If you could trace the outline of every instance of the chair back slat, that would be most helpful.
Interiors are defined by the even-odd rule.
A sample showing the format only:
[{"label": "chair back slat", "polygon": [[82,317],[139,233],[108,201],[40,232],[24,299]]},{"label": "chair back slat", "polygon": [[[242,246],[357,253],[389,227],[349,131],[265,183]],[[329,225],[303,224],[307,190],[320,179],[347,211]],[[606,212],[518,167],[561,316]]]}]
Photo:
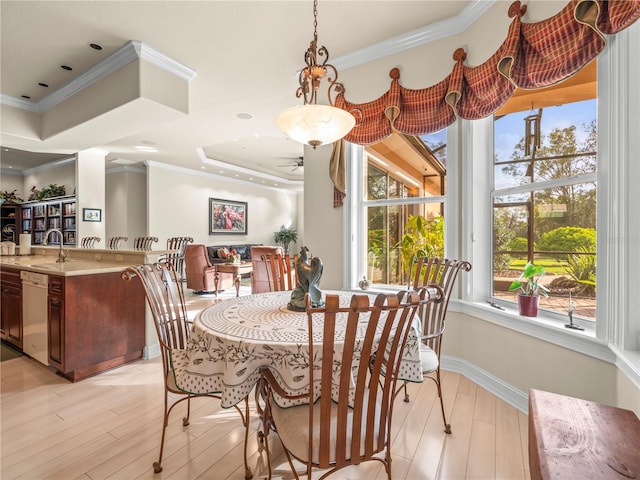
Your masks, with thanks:
[{"label": "chair back slat", "polygon": [[95,244],[95,243],[99,243],[101,241],[100,237],[92,236],[90,237],[85,237],[81,239],[81,248],[94,248]]},{"label": "chair back slat", "polygon": [[462,270],[467,272],[471,270],[471,264],[466,261],[439,258],[422,257],[417,260],[415,273],[413,277],[413,289],[423,286],[438,286],[442,291],[442,301],[435,303],[428,303],[421,306],[419,314],[422,324],[422,332],[424,336],[430,336],[425,342],[439,355],[441,346],[442,334],[445,327],[445,319],[448,308],[449,301],[453,291],[458,274]]},{"label": "chair back slat", "polygon": [[161,261],[168,261],[172,263],[180,279],[182,280],[184,276],[184,267],[186,246],[194,241],[192,237],[171,237],[167,239],[167,245],[166,249],[172,252],[164,254],[161,258]]},{"label": "chair back slat", "polygon": [[[429,289],[432,294],[436,290],[424,288],[419,292],[408,292],[401,294],[378,295],[371,306],[367,295],[353,295],[349,307],[339,307],[339,296],[327,294],[323,308],[312,308],[307,294],[307,308],[309,331],[309,351],[313,351],[313,336],[314,322],[323,329],[323,343],[319,382],[314,381],[317,367],[310,366],[311,387],[309,393],[309,406],[313,404],[319,393],[319,413],[309,408],[309,431],[316,433],[309,445],[309,458],[318,458],[317,467],[337,469],[347,465],[354,465],[369,459],[387,447],[393,407],[393,400],[403,350],[406,343],[411,323],[419,307],[433,299],[425,294]],[[336,340],[336,318],[338,314],[347,315],[344,339]],[[336,421],[324,421],[332,418]]]},{"label": "chair back slat", "polygon": [[121,242],[125,242],[128,241],[128,237],[120,236],[116,236],[108,239],[108,248],[116,250],[120,248],[121,244]]},{"label": "chair back slat", "polygon": [[290,291],[296,288],[298,282],[297,273],[295,266],[298,259],[298,254],[290,255],[288,254],[284,255],[278,254],[262,254],[260,259],[266,263],[267,275],[269,283],[270,291]]},{"label": "chair back slat", "polygon": [[191,326],[191,322],[187,316],[182,285],[178,280],[175,269],[169,261],[160,263],[139,265],[126,268],[121,275],[124,280],[129,280],[136,278],[140,281],[144,289],[146,298],[153,318],[161,350],[164,369],[167,374],[170,370],[170,350],[186,348]]},{"label": "chair back slat", "polygon": [[137,250],[149,251],[152,250],[153,243],[158,242],[158,238],[150,236],[141,236],[134,239],[134,249]]}]

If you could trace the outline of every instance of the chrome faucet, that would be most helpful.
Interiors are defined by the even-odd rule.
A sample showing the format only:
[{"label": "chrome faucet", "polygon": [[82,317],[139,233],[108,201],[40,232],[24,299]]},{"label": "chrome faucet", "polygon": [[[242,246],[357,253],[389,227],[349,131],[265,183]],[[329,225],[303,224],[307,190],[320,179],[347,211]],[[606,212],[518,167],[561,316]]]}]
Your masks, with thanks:
[{"label": "chrome faucet", "polygon": [[59,252],[58,256],[57,263],[64,263],[67,257],[68,251],[63,250],[63,234],[61,230],[57,228],[53,228],[46,231],[43,238],[42,245],[47,246],[48,242],[49,235],[54,232],[58,233],[59,237]]}]

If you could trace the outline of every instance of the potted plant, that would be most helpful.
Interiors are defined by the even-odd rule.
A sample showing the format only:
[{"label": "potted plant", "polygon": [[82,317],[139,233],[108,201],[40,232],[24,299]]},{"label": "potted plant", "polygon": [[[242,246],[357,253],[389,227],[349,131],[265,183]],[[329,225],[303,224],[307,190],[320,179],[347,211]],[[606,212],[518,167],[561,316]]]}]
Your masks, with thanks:
[{"label": "potted plant", "polygon": [[521,290],[518,294],[518,303],[520,315],[531,317],[536,317],[538,311],[539,293],[548,298],[549,289],[540,283],[545,276],[545,272],[543,266],[536,266],[529,262],[525,267],[519,278],[512,282],[509,288],[509,291]]},{"label": "potted plant", "polygon": [[289,254],[289,246],[291,242],[297,242],[297,231],[294,229],[285,227],[283,224],[278,232],[274,232],[274,240],[278,245],[282,245],[285,254]]},{"label": "potted plant", "polygon": [[404,227],[403,235],[400,241],[396,246],[400,251],[402,261],[403,271],[408,281],[409,289],[411,282],[411,272],[414,264],[419,257],[429,256],[430,257],[443,256],[444,253],[443,232],[444,223],[442,217],[437,217],[430,221],[422,215],[410,215]]}]

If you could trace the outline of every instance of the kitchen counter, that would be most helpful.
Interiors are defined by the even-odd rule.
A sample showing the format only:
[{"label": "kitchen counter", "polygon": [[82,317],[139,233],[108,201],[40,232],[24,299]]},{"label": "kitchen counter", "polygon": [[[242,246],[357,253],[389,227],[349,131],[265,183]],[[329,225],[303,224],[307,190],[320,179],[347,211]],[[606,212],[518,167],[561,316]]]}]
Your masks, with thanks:
[{"label": "kitchen counter", "polygon": [[158,260],[161,255],[171,252],[166,251],[107,250],[103,249],[64,249],[69,253],[64,263],[57,263],[59,247],[33,247],[31,255],[19,256],[0,256],[0,267],[31,271],[53,275],[70,276],[86,275],[119,272],[128,266],[137,264],[152,263]]},{"label": "kitchen counter", "polygon": [[[2,295],[2,338],[45,364],[56,369],[59,374],[72,381],[77,381],[142,357],[155,338],[154,325],[146,318],[144,290],[137,282],[126,282],[121,279],[121,271],[128,266],[157,262],[166,251],[143,251],[69,248],[65,262],[57,263],[59,247],[32,247],[32,255],[18,256],[0,256],[0,279]],[[36,342],[31,325],[37,325],[39,334]],[[40,307],[33,312],[31,306],[37,303]],[[42,296],[41,301],[35,302],[37,294]],[[27,316],[27,323],[24,323],[23,310]],[[45,286],[36,288],[38,283]]]}]

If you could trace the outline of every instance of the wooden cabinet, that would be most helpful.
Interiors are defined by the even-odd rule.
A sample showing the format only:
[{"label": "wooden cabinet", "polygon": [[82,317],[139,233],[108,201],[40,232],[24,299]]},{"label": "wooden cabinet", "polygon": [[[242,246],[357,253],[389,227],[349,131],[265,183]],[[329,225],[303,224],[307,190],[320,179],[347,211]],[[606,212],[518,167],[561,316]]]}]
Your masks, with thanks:
[{"label": "wooden cabinet", "polygon": [[142,357],[145,340],[145,299],[142,287],[132,282],[124,282],[119,272],[74,276],[49,276],[48,309],[48,337],[49,363],[68,379],[76,381]]},{"label": "wooden cabinet", "polygon": [[8,269],[3,269],[0,275],[0,335],[2,339],[21,349],[23,345],[22,316],[22,290],[20,276],[18,270]]},{"label": "wooden cabinet", "polygon": [[[44,237],[44,233],[48,230],[54,228],[60,229],[63,233],[63,237],[62,241],[65,246],[72,246],[76,245],[76,201],[75,196],[66,196],[44,201],[34,202],[26,202],[21,205],[21,233],[32,233],[32,245],[38,245],[42,244]],[[56,235],[52,235],[49,240],[49,244],[54,245],[59,244],[60,240]]]},{"label": "wooden cabinet", "polygon": [[0,207],[0,241],[10,241],[17,242],[18,234],[16,222],[18,222],[20,210],[20,205],[12,203],[3,203]]}]

